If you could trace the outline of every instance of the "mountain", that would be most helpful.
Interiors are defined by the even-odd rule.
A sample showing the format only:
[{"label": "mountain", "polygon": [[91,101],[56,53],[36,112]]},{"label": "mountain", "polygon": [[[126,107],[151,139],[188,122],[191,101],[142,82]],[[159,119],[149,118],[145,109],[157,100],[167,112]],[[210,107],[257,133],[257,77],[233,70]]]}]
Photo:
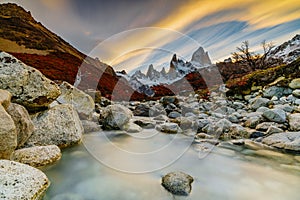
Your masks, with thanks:
[{"label": "mountain", "polygon": [[151,63],[145,73],[144,73],[139,70],[137,70],[134,74],[130,76],[118,73],[118,75],[123,77],[128,80],[131,86],[136,90],[141,93],[147,94],[148,96],[152,96],[156,93],[152,88],[156,88],[152,86],[165,85],[170,85],[180,80],[189,74],[198,70],[199,69],[204,68],[212,64],[207,52],[205,52],[203,48],[199,47],[194,53],[190,62],[185,62],[182,60],[177,58],[176,54],[174,54],[170,62],[168,71],[167,72],[164,66],[161,71],[157,71]]},{"label": "mountain", "polygon": [[277,47],[271,52],[270,57],[276,58],[280,58],[282,59],[284,63],[290,63],[297,59],[299,56],[300,58],[300,35],[298,34],[290,40],[282,44]]},{"label": "mountain", "polygon": [[196,66],[208,66],[212,64],[207,51],[206,53],[202,47],[199,47],[199,49],[193,53],[191,61],[192,64]]},{"label": "mountain", "polygon": [[16,4],[9,3],[5,4],[0,4],[0,50],[7,52],[13,55],[24,63],[37,69],[49,78],[58,82],[65,81],[69,82],[71,84],[75,84],[81,89],[96,89],[101,91],[102,95],[111,98],[117,99],[128,98],[129,94],[131,99],[139,99],[144,98],[144,95],[138,93],[133,90],[126,79],[120,78],[118,77],[112,67],[96,59],[91,58],[77,50],[57,35],[49,30],[39,22],[38,22],[32,17],[30,12],[25,10]]}]

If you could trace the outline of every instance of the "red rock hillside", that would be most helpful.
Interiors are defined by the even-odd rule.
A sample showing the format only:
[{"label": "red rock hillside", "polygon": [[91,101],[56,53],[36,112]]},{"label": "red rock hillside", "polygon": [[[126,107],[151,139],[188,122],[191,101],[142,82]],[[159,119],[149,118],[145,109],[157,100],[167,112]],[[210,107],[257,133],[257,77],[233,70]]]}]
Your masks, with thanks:
[{"label": "red rock hillside", "polygon": [[113,68],[99,61],[86,56],[77,50],[61,38],[44,27],[41,23],[34,20],[30,12],[15,4],[7,3],[9,4],[0,4],[0,50],[10,53],[25,63],[39,70],[50,79],[57,81],[66,81],[73,85],[78,71],[80,67],[83,75],[82,80],[79,85],[79,88],[84,89],[97,89],[101,91],[102,95],[111,98],[120,100],[123,99],[130,100],[143,99],[145,96],[136,92],[131,88],[126,80],[119,80],[114,71]]}]

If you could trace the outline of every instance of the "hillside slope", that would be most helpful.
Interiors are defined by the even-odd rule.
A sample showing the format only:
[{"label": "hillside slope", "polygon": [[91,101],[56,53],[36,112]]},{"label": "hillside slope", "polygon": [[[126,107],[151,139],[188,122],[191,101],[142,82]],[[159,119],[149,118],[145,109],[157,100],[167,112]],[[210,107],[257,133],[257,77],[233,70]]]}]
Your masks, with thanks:
[{"label": "hillside slope", "polygon": [[[0,50],[10,53],[25,63],[39,70],[50,79],[60,82],[61,81],[66,81],[73,85],[79,68],[82,68],[84,76],[78,87],[82,89],[96,89],[100,90],[103,96],[116,99],[142,99],[144,96],[134,91],[130,86],[126,80],[119,80],[119,79],[111,66],[89,57],[77,50],[61,38],[38,22],[32,17],[30,12],[15,4],[8,3],[6,4],[0,4]],[[119,87],[115,88],[116,84]]]}]

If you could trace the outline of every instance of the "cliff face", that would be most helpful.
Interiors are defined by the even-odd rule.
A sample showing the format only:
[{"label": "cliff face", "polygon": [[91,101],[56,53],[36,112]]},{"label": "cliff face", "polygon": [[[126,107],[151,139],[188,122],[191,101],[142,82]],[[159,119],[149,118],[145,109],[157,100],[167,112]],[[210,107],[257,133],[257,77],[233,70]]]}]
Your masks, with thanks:
[{"label": "cliff face", "polygon": [[78,75],[78,69],[81,68],[82,79],[78,87],[81,89],[99,89],[103,95],[109,98],[114,94],[114,99],[138,99],[142,98],[144,97],[133,90],[126,80],[118,78],[112,67],[95,59],[91,58],[80,52],[54,33],[49,30],[31,16],[30,12],[15,4],[7,3],[9,4],[0,4],[0,50],[10,53],[25,63],[41,71],[44,75],[53,80],[58,81],[66,81],[72,84],[74,84]]}]

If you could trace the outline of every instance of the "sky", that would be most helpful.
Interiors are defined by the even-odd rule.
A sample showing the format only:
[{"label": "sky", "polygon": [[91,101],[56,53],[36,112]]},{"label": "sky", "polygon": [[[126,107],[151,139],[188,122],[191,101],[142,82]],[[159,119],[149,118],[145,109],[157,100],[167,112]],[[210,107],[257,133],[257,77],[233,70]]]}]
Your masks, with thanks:
[{"label": "sky", "polygon": [[243,41],[248,40],[251,47],[255,50],[259,49],[259,44],[264,40],[278,45],[290,39],[295,35],[300,33],[300,0],[294,0],[202,0],[112,0],[108,1],[96,0],[15,0],[0,0],[0,2],[15,2],[31,12],[35,19],[60,36],[79,50],[93,57],[97,57],[101,60],[111,65],[118,70],[125,69],[128,73],[138,69],[144,70],[150,63],[158,68],[167,64],[175,53],[184,60],[190,60],[193,52],[201,45],[208,52],[213,62],[221,61],[229,56]]}]

